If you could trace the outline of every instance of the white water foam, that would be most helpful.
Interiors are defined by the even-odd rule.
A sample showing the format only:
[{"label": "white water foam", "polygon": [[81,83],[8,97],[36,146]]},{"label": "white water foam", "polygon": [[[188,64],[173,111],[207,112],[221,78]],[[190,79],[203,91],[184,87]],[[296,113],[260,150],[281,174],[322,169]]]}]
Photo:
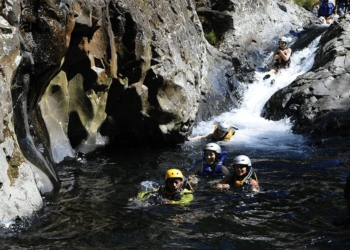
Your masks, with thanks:
[{"label": "white water foam", "polygon": [[[225,121],[238,127],[239,129],[232,140],[228,142],[224,142],[226,146],[233,147],[237,147],[245,149],[274,152],[278,152],[287,150],[300,151],[306,140],[303,136],[293,134],[291,131],[292,124],[288,118],[278,121],[266,120],[260,116],[264,105],[275,92],[287,86],[295,80],[300,75],[305,73],[311,69],[314,62],[314,58],[320,38],[319,36],[309,47],[302,50],[292,53],[290,68],[280,71],[276,76],[272,76],[267,80],[264,81],[263,78],[266,73],[256,72],[255,77],[256,79],[254,83],[250,84],[244,94],[242,105],[239,109],[234,109],[229,112],[226,112],[208,121],[201,122],[194,127],[192,136],[190,137],[212,133],[215,125],[221,121]],[[275,83],[271,86],[270,81],[275,78]],[[271,60],[270,57],[265,60]]]}]

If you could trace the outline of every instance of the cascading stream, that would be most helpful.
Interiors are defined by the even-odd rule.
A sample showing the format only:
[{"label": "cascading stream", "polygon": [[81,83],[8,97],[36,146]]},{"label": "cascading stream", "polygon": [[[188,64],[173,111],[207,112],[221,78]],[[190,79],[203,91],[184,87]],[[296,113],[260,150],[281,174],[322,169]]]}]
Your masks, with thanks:
[{"label": "cascading stream", "polygon": [[[253,154],[255,152],[274,155],[273,153],[287,150],[299,154],[306,149],[304,147],[306,139],[302,136],[291,133],[291,123],[288,118],[278,121],[273,121],[267,120],[261,117],[261,113],[264,105],[273,94],[280,89],[286,87],[291,83],[300,75],[310,70],[313,66],[315,53],[321,37],[318,37],[306,48],[300,51],[292,52],[290,68],[281,71],[275,76],[273,76],[266,80],[263,80],[265,73],[261,72],[256,72],[255,77],[256,79],[254,83],[250,84],[245,92],[240,109],[234,109],[229,112],[226,112],[208,121],[202,121],[194,128],[192,136],[202,135],[212,133],[216,122],[225,121],[238,127],[239,129],[230,142],[225,142],[226,147],[237,147],[244,148],[247,153]],[[272,58],[267,58],[265,63],[269,64]],[[275,79],[275,83],[271,85],[271,79]]]}]

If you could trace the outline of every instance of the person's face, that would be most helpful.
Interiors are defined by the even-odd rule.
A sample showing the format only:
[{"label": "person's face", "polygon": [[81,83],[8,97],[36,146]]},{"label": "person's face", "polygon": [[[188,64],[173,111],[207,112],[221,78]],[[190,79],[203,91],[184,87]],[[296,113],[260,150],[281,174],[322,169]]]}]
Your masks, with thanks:
[{"label": "person's face", "polygon": [[225,136],[226,134],[226,132],[219,129],[218,130],[218,136],[221,138]]},{"label": "person's face", "polygon": [[239,176],[244,176],[247,172],[247,166],[245,165],[235,165],[234,167],[235,173]]},{"label": "person's face", "polygon": [[284,42],[279,42],[280,49],[281,48],[285,48],[286,47],[286,43]]},{"label": "person's face", "polygon": [[206,162],[210,165],[214,164],[216,158],[216,154],[215,151],[207,150],[205,152],[205,156]]},{"label": "person's face", "polygon": [[167,186],[169,191],[173,193],[174,192],[178,191],[181,187],[183,183],[183,180],[179,178],[171,178],[167,180]]}]

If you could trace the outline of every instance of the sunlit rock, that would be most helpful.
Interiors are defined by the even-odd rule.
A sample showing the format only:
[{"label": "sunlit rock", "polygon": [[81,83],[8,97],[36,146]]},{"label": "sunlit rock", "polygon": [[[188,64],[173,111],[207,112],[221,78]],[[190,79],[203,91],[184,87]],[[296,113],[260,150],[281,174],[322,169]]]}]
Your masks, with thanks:
[{"label": "sunlit rock", "polygon": [[224,36],[224,40],[219,49],[224,52],[231,54],[235,67],[237,78],[246,82],[252,81],[252,75],[257,68],[261,68],[268,69],[265,60],[268,54],[272,52],[276,45],[279,37],[283,35],[292,36],[297,36],[302,28],[316,20],[316,18],[311,12],[299,7],[292,1],[265,1],[261,0],[253,2],[247,1],[231,0],[231,8],[227,7],[228,13],[232,16],[233,27],[225,32]]},{"label": "sunlit rock", "polygon": [[43,119],[48,130],[53,160],[57,163],[61,162],[65,157],[69,157],[73,158],[75,154],[72,148],[69,140],[67,136],[68,129],[69,115],[69,99],[68,82],[66,78],[66,74],[64,72],[60,72],[51,82],[47,88],[39,104],[41,111]]},{"label": "sunlit rock", "polygon": [[2,3],[2,9],[0,13],[0,92],[1,96],[0,105],[0,144],[1,148],[0,153],[0,226],[9,225],[15,217],[28,218],[41,208],[43,204],[30,164],[28,164],[19,149],[14,129],[13,120],[13,111],[12,104],[11,89],[20,88],[21,84],[17,82],[12,82],[15,73],[22,59],[20,48],[20,39],[17,28],[13,26],[17,21],[16,16],[18,12],[19,5],[15,5],[11,1]]},{"label": "sunlit rock", "polygon": [[[265,117],[270,119],[277,120],[287,116],[293,117],[294,123],[294,131],[301,133],[311,133],[316,136],[339,135],[346,135],[350,133],[349,119],[350,99],[349,85],[350,79],[349,65],[350,57],[349,53],[350,41],[348,34],[350,30],[349,22],[340,21],[335,21],[322,36],[312,71],[300,76],[291,84],[287,87],[275,93],[271,98],[266,106],[265,113]],[[284,103],[284,106],[279,105],[280,101]]]}]

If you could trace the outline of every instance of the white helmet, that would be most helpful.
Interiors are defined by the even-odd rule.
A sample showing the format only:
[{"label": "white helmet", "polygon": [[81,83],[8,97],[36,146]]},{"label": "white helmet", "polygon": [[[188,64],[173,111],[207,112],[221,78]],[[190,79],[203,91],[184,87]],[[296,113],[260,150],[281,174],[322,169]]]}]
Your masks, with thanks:
[{"label": "white helmet", "polygon": [[283,36],[279,38],[279,42],[284,42],[287,46],[288,39],[285,37]]},{"label": "white helmet", "polygon": [[206,145],[204,149],[203,149],[204,151],[209,150],[216,152],[217,154],[221,154],[222,151],[220,146],[218,144],[214,143],[209,143],[207,144]]},{"label": "white helmet", "polygon": [[231,128],[231,124],[230,126],[227,122],[220,122],[218,125],[218,129],[225,132],[229,132]]},{"label": "white helmet", "polygon": [[233,165],[248,165],[246,166],[251,167],[252,165],[251,160],[249,159],[250,158],[244,155],[240,155],[236,157],[235,157],[233,161]]}]

